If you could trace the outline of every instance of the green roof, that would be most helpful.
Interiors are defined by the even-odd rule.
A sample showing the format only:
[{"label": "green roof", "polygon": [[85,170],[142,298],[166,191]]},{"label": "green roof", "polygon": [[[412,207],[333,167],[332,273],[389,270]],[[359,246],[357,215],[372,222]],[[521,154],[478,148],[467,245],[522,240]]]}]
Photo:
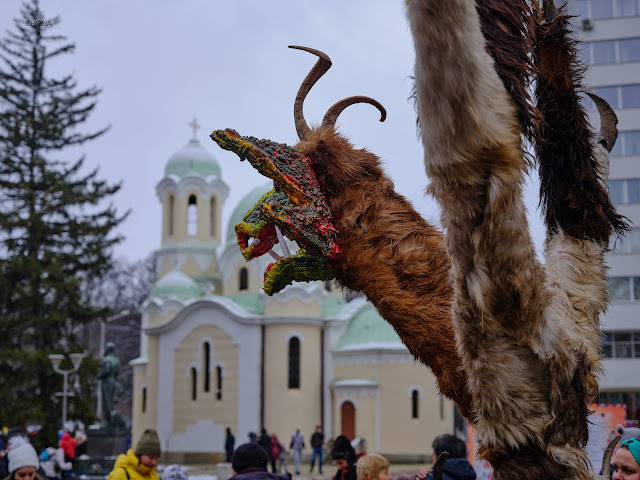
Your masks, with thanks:
[{"label": "green roof", "polygon": [[323,300],[321,306],[321,314],[322,318],[327,318],[334,317],[344,308],[346,304],[346,300],[341,296],[333,296],[327,295]]},{"label": "green roof", "polygon": [[260,295],[260,293],[244,293],[242,294],[230,295],[226,297],[231,300],[249,312],[264,315],[264,304]]},{"label": "green roof", "polygon": [[198,286],[196,282],[185,274],[179,271],[172,271],[160,278],[153,286],[150,297],[154,298],[167,299],[173,297],[178,299],[184,301],[200,297],[202,293],[202,289]]},{"label": "green roof", "polygon": [[182,178],[190,174],[195,174],[205,178],[212,176],[221,177],[221,170],[216,158],[202,146],[197,139],[191,139],[189,143],[175,153],[170,157],[165,169],[165,177],[175,175]]},{"label": "green roof", "polygon": [[402,346],[401,340],[391,325],[382,318],[372,304],[366,303],[363,307],[350,321],[345,332],[334,348],[333,351],[340,351],[366,349],[374,349],[397,348]]},{"label": "green roof", "polygon": [[256,203],[262,196],[273,188],[273,183],[270,182],[266,184],[255,188],[245,195],[234,209],[231,215],[227,226],[226,237],[226,244],[235,244],[236,242],[235,225],[241,222],[248,211],[253,208]]}]

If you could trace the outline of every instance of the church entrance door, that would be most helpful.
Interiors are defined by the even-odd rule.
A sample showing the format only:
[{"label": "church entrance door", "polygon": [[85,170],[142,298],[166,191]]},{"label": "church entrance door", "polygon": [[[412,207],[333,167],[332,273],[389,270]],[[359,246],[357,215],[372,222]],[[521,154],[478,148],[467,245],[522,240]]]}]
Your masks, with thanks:
[{"label": "church entrance door", "polygon": [[347,401],[342,404],[341,409],[341,426],[342,434],[346,436],[352,441],[355,437],[355,405],[351,402]]}]

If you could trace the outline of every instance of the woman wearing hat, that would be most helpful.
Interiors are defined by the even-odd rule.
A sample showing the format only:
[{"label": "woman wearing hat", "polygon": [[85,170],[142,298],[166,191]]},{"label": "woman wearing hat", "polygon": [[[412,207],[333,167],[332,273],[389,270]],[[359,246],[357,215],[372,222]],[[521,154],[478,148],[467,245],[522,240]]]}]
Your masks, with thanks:
[{"label": "woman wearing hat", "polygon": [[157,432],[152,429],[147,429],[143,433],[138,442],[133,449],[129,449],[125,454],[120,454],[117,458],[113,469],[108,476],[108,480],[159,480],[156,470],[157,461],[161,453],[161,447],[159,438]]},{"label": "woman wearing hat", "polygon": [[9,476],[4,480],[44,480],[37,472],[39,465],[39,461],[38,456],[33,446],[29,443],[25,443],[10,450],[8,454],[8,460]]},{"label": "woman wearing hat", "polygon": [[356,453],[351,444],[350,440],[344,435],[340,435],[335,439],[331,454],[332,458],[335,460],[338,470],[332,480],[357,480],[356,469],[356,462],[357,458]]},{"label": "woman wearing hat", "polygon": [[640,440],[636,437],[622,442],[613,457],[612,461],[613,471],[612,480],[640,480]]}]

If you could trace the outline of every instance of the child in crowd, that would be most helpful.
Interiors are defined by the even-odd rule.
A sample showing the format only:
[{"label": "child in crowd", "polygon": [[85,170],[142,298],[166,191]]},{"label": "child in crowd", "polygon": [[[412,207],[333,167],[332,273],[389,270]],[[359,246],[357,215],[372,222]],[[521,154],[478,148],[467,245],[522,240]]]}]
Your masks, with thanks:
[{"label": "child in crowd", "polygon": [[371,454],[367,454],[359,458],[356,464],[357,480],[391,480],[392,476],[389,472],[390,463],[386,458],[378,454],[373,453]]},{"label": "child in crowd", "polygon": [[162,473],[162,480],[188,480],[188,475],[186,471],[182,466],[175,464],[167,466]]},{"label": "child in crowd", "polygon": [[71,476],[71,471],[74,464],[65,461],[65,453],[61,448],[49,447],[42,451],[39,457],[40,459],[40,465],[46,475],[46,478],[50,480],[58,480],[63,476]]}]

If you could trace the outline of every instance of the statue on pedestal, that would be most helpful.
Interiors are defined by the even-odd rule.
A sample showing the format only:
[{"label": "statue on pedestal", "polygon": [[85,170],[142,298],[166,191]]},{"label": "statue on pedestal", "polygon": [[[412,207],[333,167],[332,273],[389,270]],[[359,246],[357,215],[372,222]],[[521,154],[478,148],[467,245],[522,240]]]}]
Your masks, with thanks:
[{"label": "statue on pedestal", "polygon": [[107,342],[105,346],[104,356],[103,356],[100,370],[97,377],[101,382],[102,408],[102,427],[108,430],[118,429],[124,427],[124,422],[114,407],[114,398],[115,390],[119,368],[119,359],[113,355],[116,345],[112,342]]}]

